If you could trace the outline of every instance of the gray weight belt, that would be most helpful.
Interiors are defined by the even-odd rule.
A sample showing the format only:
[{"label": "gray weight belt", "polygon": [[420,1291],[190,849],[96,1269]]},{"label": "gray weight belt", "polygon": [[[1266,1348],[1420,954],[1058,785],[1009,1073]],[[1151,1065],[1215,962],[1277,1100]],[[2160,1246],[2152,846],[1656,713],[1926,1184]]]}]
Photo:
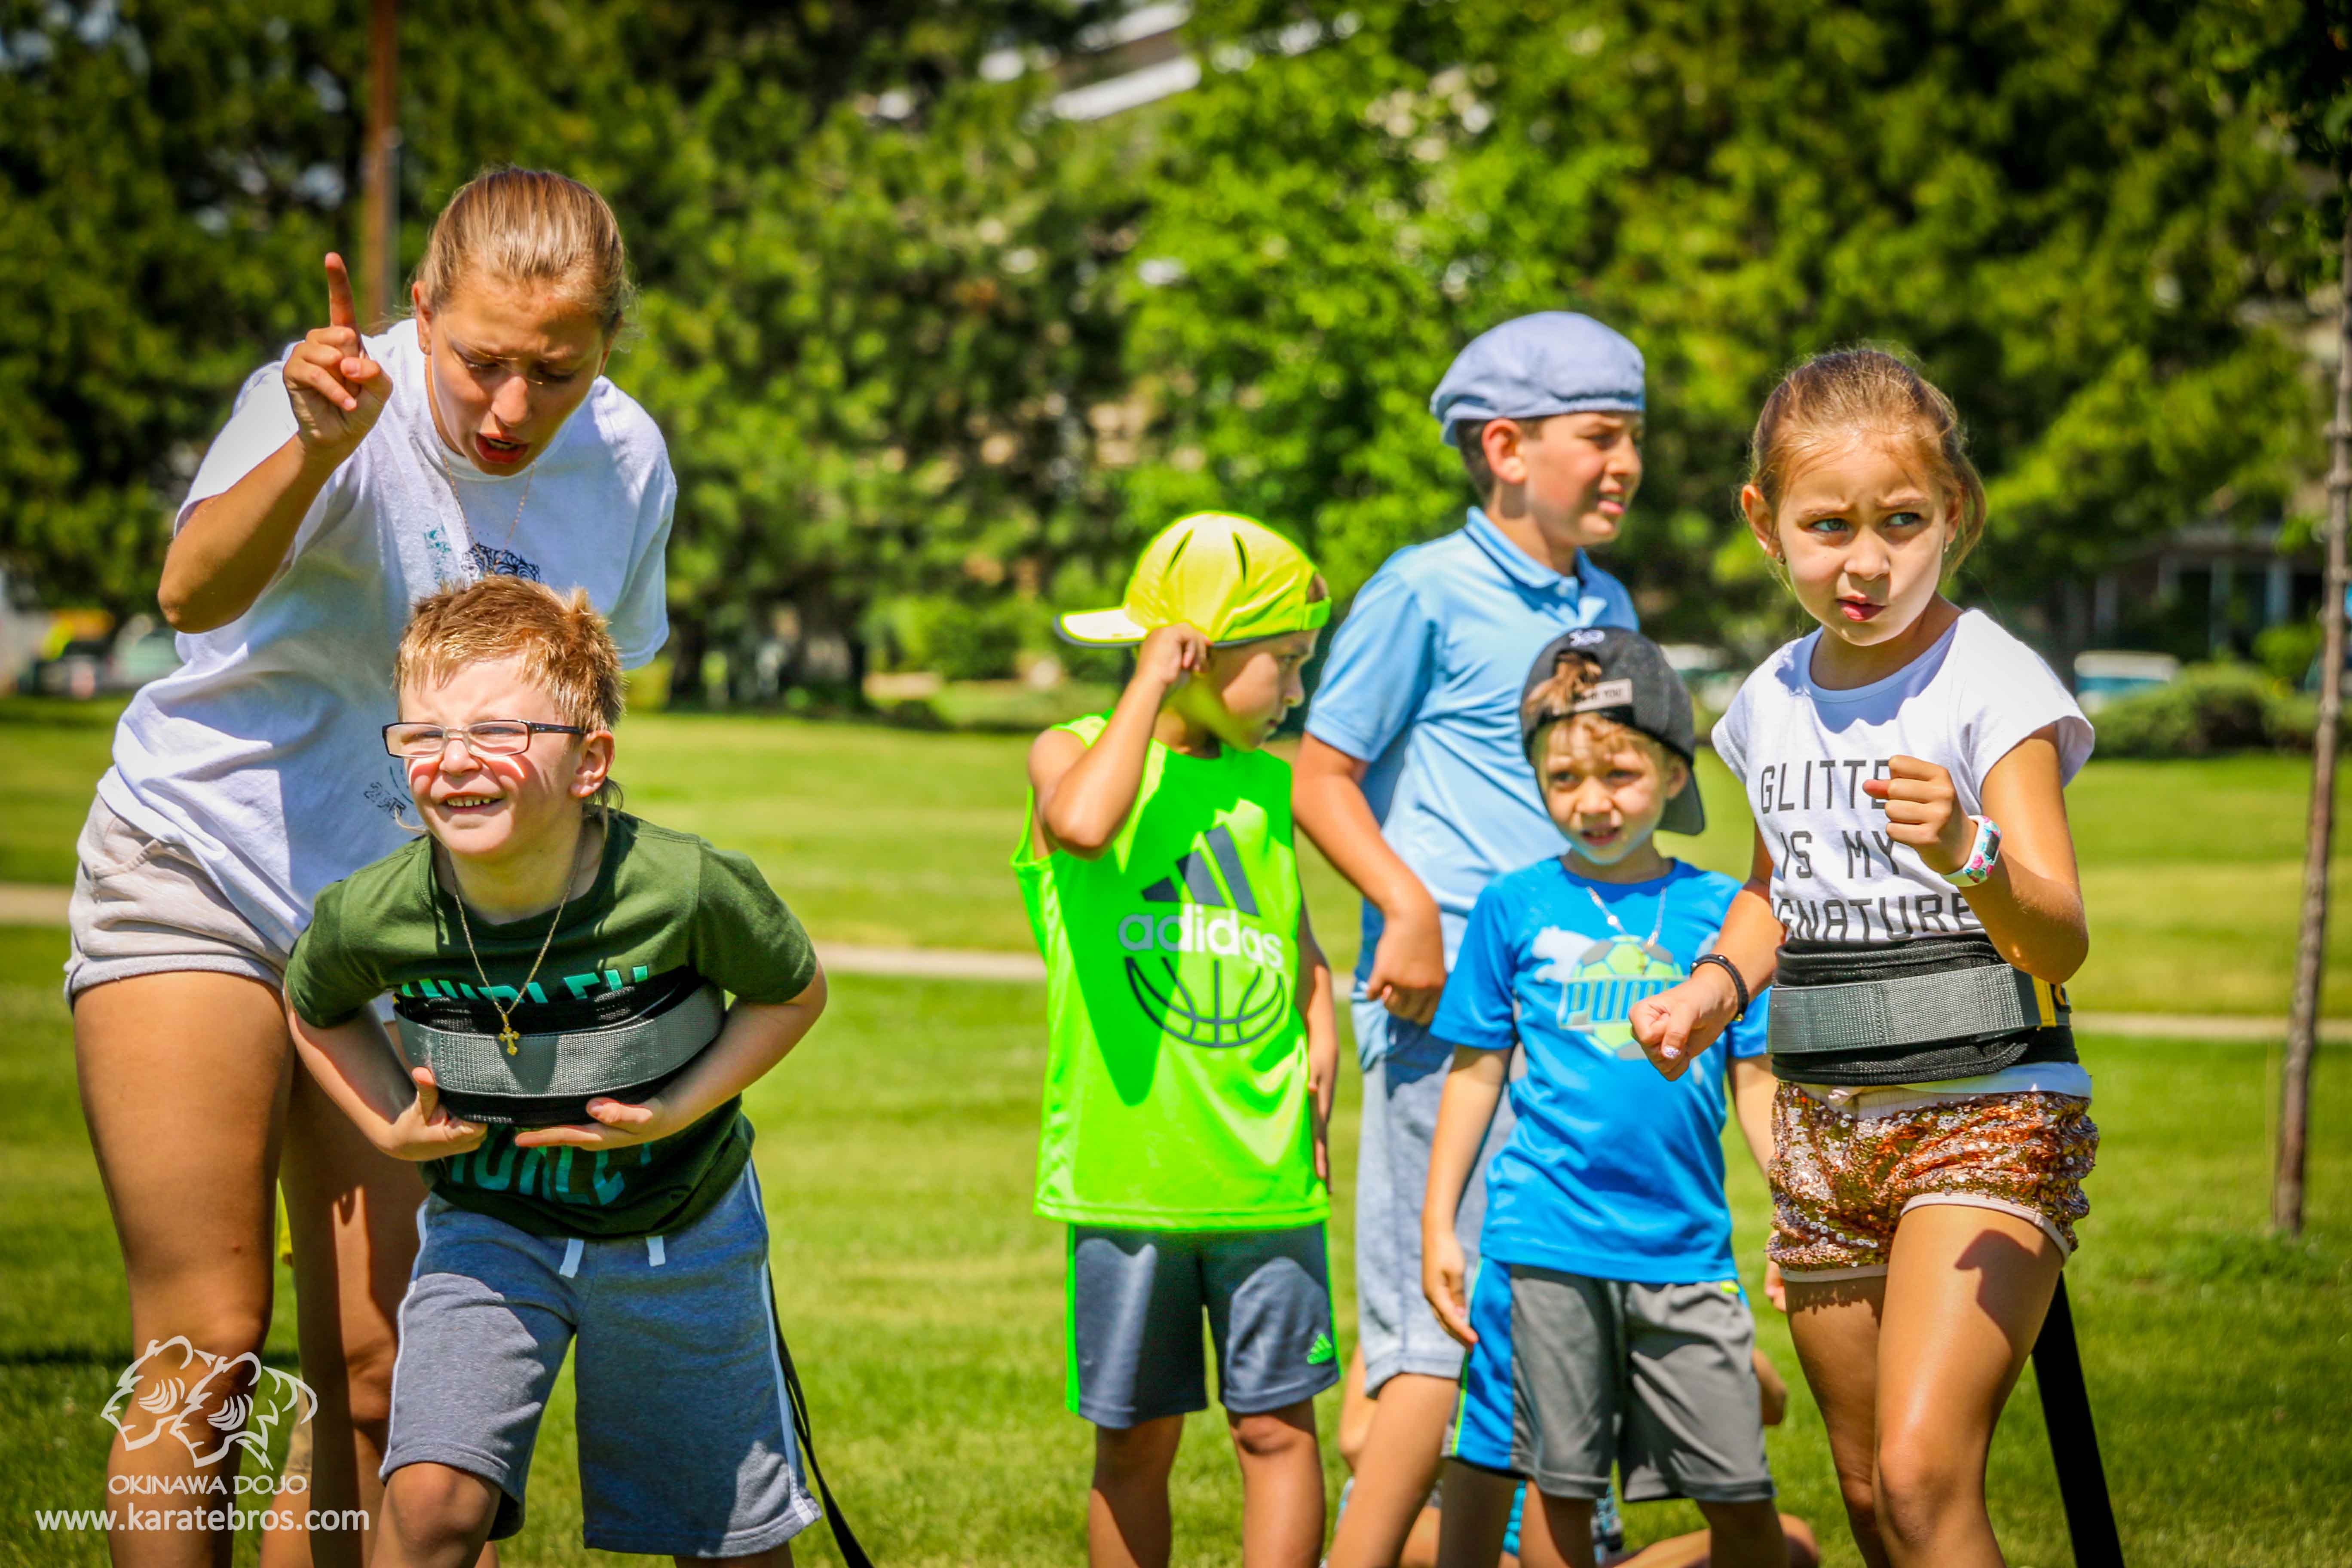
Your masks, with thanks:
[{"label": "gray weight belt", "polygon": [[2063,993],[2005,963],[1925,973],[1807,986],[1775,986],[1767,1026],[1769,1049],[1776,1058],[1791,1058],[1877,1047],[1902,1047],[2008,1034],[2067,1024],[2071,1016]]},{"label": "gray weight belt", "polygon": [[495,1034],[455,1031],[403,1019],[400,1037],[412,1063],[431,1067],[441,1098],[453,1113],[475,1121],[524,1126],[586,1122],[585,1101],[605,1094],[622,1099],[657,1089],[716,1038],[726,1011],[719,988],[707,984],[659,1015],[605,1028],[520,1035],[510,1054]]}]

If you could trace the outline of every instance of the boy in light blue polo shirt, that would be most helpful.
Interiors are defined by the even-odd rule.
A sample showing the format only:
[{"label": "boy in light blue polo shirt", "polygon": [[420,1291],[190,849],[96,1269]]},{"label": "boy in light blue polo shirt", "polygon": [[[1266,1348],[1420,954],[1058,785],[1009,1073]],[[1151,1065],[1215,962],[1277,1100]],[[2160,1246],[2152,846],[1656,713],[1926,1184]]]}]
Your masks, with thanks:
[{"label": "boy in light blue polo shirt", "polygon": [[[1624,336],[1581,314],[1547,311],[1505,322],[1466,346],[1430,400],[1444,437],[1457,448],[1478,500],[1460,530],[1393,554],[1355,596],[1313,700],[1295,773],[1295,819],[1366,899],[1352,1013],[1366,1086],[1358,1186],[1357,1263],[1362,1391],[1379,1398],[1330,1554],[1331,1568],[1383,1568],[1393,1562],[1434,1479],[1463,1353],[1421,1300],[1419,1215],[1431,1134],[1451,1052],[1426,1031],[1470,908],[1493,877],[1561,850],[1564,839],[1545,813],[1519,739],[1517,707],[1529,659],[1560,632],[1599,625],[1635,626],[1631,596],[1587,552],[1615,539],[1642,475],[1643,356]],[[1484,1189],[1475,1183],[1461,1215],[1465,1237],[1476,1237]],[[1489,1148],[1508,1131],[1500,1115]]]}]

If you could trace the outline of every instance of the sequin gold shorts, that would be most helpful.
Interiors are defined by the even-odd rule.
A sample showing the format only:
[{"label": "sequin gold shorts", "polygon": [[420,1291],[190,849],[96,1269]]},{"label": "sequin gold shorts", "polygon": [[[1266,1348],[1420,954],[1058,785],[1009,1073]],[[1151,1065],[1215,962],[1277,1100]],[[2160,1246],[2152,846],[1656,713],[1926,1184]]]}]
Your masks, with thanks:
[{"label": "sequin gold shorts", "polygon": [[1885,1274],[1898,1220],[1914,1207],[1942,1204],[1985,1207],[2019,1215],[2036,1224],[2069,1256],[2076,1246],[2074,1226],[2089,1209],[2080,1184],[2093,1165],[2099,1136],[2084,1098],[2037,1091],[1984,1095],[1867,1114],[1832,1103],[1801,1086],[1784,1081],[1778,1089],[1774,1110],[1775,1156],[1770,1173],[1776,1215],[1768,1254],[1790,1279],[1841,1279]]}]

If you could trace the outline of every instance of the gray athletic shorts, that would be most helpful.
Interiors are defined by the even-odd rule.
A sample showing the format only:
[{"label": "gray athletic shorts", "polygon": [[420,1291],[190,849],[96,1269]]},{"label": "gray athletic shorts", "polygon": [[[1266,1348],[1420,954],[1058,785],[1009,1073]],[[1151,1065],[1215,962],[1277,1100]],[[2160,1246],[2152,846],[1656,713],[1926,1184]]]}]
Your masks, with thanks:
[{"label": "gray athletic shorts", "polygon": [[[280,991],[289,954],[259,932],[228,898],[210,871],[192,853],[176,844],[155,838],[119,816],[101,798],[94,800],[77,843],[78,868],[67,910],[70,942],[64,984],[68,1006],[81,992],[110,982],[158,973],[200,971],[242,975]],[[385,995],[373,1004],[378,1019],[392,1024],[392,999]]]},{"label": "gray athletic shorts", "polygon": [[289,955],[256,930],[192,852],[152,837],[119,816],[100,799],[93,801],[77,844],[78,868],[67,913],[71,941],[65,982],[68,1004],[79,992],[107,982],[157,973],[210,971],[243,975],[278,990]]},{"label": "gray athletic shorts", "polygon": [[1120,1428],[1208,1408],[1201,1318],[1205,1310],[1218,1360],[1220,1401],[1234,1415],[1281,1409],[1332,1387],[1341,1375],[1333,1331],[1324,1228],[1320,1224],[1278,1230],[1197,1232],[1070,1226],[1067,1268],[1067,1404],[1072,1412],[1103,1427]]},{"label": "gray athletic shorts", "polygon": [[1650,1286],[1488,1261],[1473,1282],[1469,1316],[1479,1340],[1469,1354],[1447,1455],[1482,1468],[1523,1477],[1543,1493],[1564,1499],[1600,1499],[1607,1493],[1612,1465],[1622,1470],[1626,1502],[1677,1498],[1724,1503],[1769,1500],[1775,1495],[1763,1446],[1759,1390],[1752,1365],[1753,1320],[1735,1281]]},{"label": "gray athletic shorts", "polygon": [[385,1476],[415,1462],[438,1462],[491,1480],[502,1492],[490,1539],[511,1537],[522,1526],[526,1482],[541,1417],[566,1352],[577,1342],[575,1423],[586,1546],[628,1553],[730,1556],[755,1553],[791,1539],[820,1515],[794,1436],[770,1301],[767,1228],[756,1179],[748,1164],[725,1198],[700,1219],[675,1234],[603,1240],[541,1237],[430,1195],[419,1210],[421,1248],[400,1313]]},{"label": "gray athletic shorts", "polygon": [[[1359,1311],[1359,1347],[1365,1361],[1367,1394],[1375,1394],[1393,1375],[1411,1373],[1454,1381],[1461,1373],[1464,1351],[1439,1324],[1423,1295],[1421,1278],[1421,1215],[1437,1113],[1454,1048],[1376,1003],[1358,999],[1351,1009],[1360,1053],[1378,1054],[1365,1071],[1356,1200],[1355,1262]],[[1457,1212],[1456,1227],[1468,1267],[1475,1268],[1486,1199],[1486,1170],[1507,1140],[1515,1121],[1507,1095],[1501,1099]],[[1520,1070],[1520,1054],[1514,1052],[1513,1070]]]}]

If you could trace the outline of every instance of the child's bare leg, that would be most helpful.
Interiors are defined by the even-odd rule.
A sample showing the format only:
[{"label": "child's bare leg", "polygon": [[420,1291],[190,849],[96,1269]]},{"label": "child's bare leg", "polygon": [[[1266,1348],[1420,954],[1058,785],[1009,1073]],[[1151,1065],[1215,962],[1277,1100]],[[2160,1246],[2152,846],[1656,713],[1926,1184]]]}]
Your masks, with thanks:
[{"label": "child's bare leg", "polygon": [[709,1558],[676,1556],[673,1560],[677,1568],[688,1568],[691,1565],[717,1564],[730,1568],[793,1568],[793,1558],[787,1542],[758,1553],[721,1558]]},{"label": "child's bare leg", "polygon": [[1883,1276],[1835,1281],[1788,1281],[1790,1329],[1807,1380],[1824,1419],[1832,1458],[1853,1537],[1868,1568],[1888,1568],[1889,1560],[1880,1539],[1875,1488],[1877,1369],[1885,1279]]},{"label": "child's bare leg", "polygon": [[1453,1411],[1458,1385],[1454,1380],[1408,1373],[1393,1375],[1382,1386],[1374,1405],[1371,1430],[1358,1461],[1354,1486],[1329,1552],[1329,1568],[1392,1568],[1438,1474],[1446,1424]]},{"label": "child's bare leg", "polygon": [[1166,1568],[1171,1550],[1168,1480],[1181,1436],[1183,1416],[1159,1417],[1128,1428],[1097,1427],[1096,1462],[1088,1501],[1088,1556],[1091,1568]]},{"label": "child's bare leg", "polygon": [[1900,1220],[1891,1252],[1879,1345],[1876,1414],[1876,1510],[1880,1537],[1896,1568],[2000,1568],[2002,1561],[1983,1496],[1986,1459],[1994,1426],[2039,1333],[2064,1259],[2057,1245],[2032,1222],[2002,1211],[1952,1204],[1915,1207]]},{"label": "child's bare leg", "polygon": [[1527,1568],[1595,1568],[1593,1536],[1594,1500],[1566,1499],[1544,1495],[1531,1486],[1521,1517],[1520,1562]]},{"label": "child's bare leg", "polygon": [[1229,1426],[1242,1473],[1244,1488],[1244,1568],[1314,1568],[1320,1552],[1325,1521],[1323,1479],[1312,1402],[1306,1399],[1275,1411],[1229,1416]]},{"label": "child's bare leg", "polygon": [[383,1508],[377,1518],[370,1568],[467,1568],[476,1562],[496,1520],[500,1492],[496,1483],[465,1470],[435,1462],[422,1461],[401,1466],[385,1483]]},{"label": "child's bare leg", "polygon": [[1701,1501],[1697,1505],[1709,1524],[1707,1561],[1710,1568],[1787,1568],[1787,1548],[1778,1512],[1769,1499],[1732,1503]]},{"label": "child's bare leg", "polygon": [[1508,1530],[1513,1500],[1519,1484],[1517,1479],[1452,1459],[1444,1465],[1436,1563],[1439,1568],[1493,1568],[1501,1554]]},{"label": "child's bare leg", "polygon": [[1364,1391],[1365,1365],[1360,1346],[1351,1355],[1342,1382],[1341,1408],[1335,1441],[1343,1462],[1352,1477],[1358,1467],[1358,1462],[1369,1438],[1378,1403]]},{"label": "child's bare leg", "polygon": [[[1616,1568],[1711,1568],[1711,1531],[1699,1531],[1659,1541],[1627,1557],[1617,1560]],[[1800,1517],[1781,1512],[1777,1518],[1783,1535],[1786,1568],[1819,1568],[1820,1550],[1811,1527]]]}]

